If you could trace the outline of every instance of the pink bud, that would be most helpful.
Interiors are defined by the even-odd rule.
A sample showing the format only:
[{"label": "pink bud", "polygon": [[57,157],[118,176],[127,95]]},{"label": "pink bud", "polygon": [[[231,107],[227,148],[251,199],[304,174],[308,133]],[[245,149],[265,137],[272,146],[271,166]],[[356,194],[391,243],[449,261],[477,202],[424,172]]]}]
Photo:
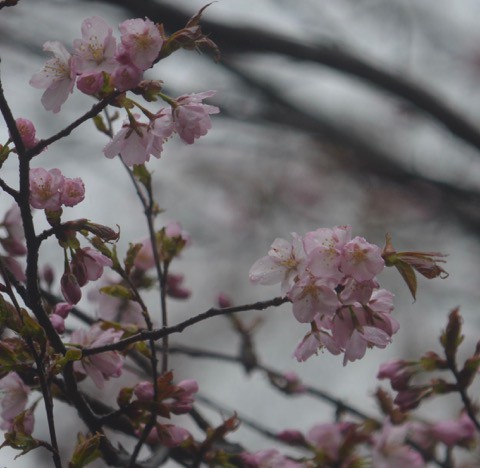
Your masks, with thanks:
[{"label": "pink bud", "polygon": [[71,304],[75,304],[79,302],[82,295],[81,290],[76,277],[71,272],[67,272],[62,275],[61,282],[61,290],[64,297],[67,302]]}]

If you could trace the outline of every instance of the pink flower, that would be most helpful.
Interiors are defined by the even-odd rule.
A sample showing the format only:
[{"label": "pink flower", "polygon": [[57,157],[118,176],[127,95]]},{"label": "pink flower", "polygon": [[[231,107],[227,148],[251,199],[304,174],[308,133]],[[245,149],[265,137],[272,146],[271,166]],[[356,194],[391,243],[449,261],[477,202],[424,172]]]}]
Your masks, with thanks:
[{"label": "pink flower", "polygon": [[184,279],[184,275],[178,274],[168,273],[166,281],[166,292],[168,296],[177,299],[187,299],[191,296],[191,291],[183,286]]},{"label": "pink flower", "polygon": [[287,295],[292,302],[293,313],[296,319],[302,323],[308,323],[312,321],[317,314],[321,317],[332,317],[340,305],[336,292],[332,288],[325,285],[321,279],[320,280],[312,276],[305,276],[295,283]]},{"label": "pink flower", "polygon": [[61,198],[65,180],[60,170],[55,168],[48,171],[42,168],[35,168],[30,170],[30,203],[32,207],[40,209],[55,211],[60,209],[61,205]]},{"label": "pink flower", "polygon": [[169,408],[171,412],[178,415],[188,413],[192,408],[194,402],[194,398],[193,394],[198,392],[198,383],[192,379],[180,381],[176,386],[176,391],[173,397],[173,402],[166,403]]},{"label": "pink flower", "polygon": [[134,266],[138,269],[142,271],[146,271],[151,268],[155,267],[155,261],[154,257],[152,244],[149,238],[141,242],[142,246],[135,257],[134,262]]},{"label": "pink flower", "polygon": [[84,286],[89,281],[95,281],[101,277],[105,266],[112,267],[112,262],[110,259],[91,247],[84,247],[86,248],[76,250],[74,257],[72,259],[71,265],[72,271],[75,275],[80,286]]},{"label": "pink flower", "polygon": [[450,447],[459,444],[468,444],[474,440],[476,432],[476,428],[474,423],[466,413],[462,413],[459,419],[443,421],[433,424],[431,428],[431,432],[434,438]]},{"label": "pink flower", "polygon": [[317,353],[319,349],[326,348],[331,353],[335,355],[341,354],[342,350],[327,332],[323,330],[318,330],[307,333],[301,342],[297,346],[293,354],[297,361],[302,362],[306,361],[312,356]]},{"label": "pink flower", "polygon": [[15,417],[25,410],[28,401],[28,397],[31,391],[29,387],[25,385],[19,375],[15,372],[10,372],[0,380],[1,413],[0,414],[4,421],[8,423],[11,423]]},{"label": "pink flower", "polygon": [[303,240],[304,249],[308,257],[308,269],[313,275],[323,279],[334,286],[340,282],[344,276],[339,270],[341,259],[342,250],[351,237],[351,228],[348,226],[340,226],[332,229],[325,228],[321,228],[306,234]]},{"label": "pink flower", "polygon": [[218,113],[220,111],[218,107],[207,105],[202,103],[203,99],[209,98],[215,94],[215,91],[209,91],[201,93],[180,96],[176,100],[176,105],[173,110],[173,116],[175,129],[182,140],[189,144],[193,144],[195,139],[205,135],[212,126],[209,115]]},{"label": "pink flower", "polygon": [[83,21],[81,28],[82,35],[82,39],[77,39],[73,41],[74,51],[74,62],[77,73],[82,74],[98,73],[104,71],[108,73],[112,72],[116,65],[116,61],[114,57],[116,49],[116,41],[112,34],[112,30],[105,21],[101,17],[95,16]]},{"label": "pink flower", "polygon": [[60,42],[54,41],[48,41],[43,46],[43,50],[54,53],[54,57],[46,62],[42,70],[33,75],[30,81],[30,85],[36,88],[46,89],[42,96],[41,101],[46,110],[50,110],[56,113],[60,111],[62,105],[66,100],[73,89],[75,83],[76,73],[72,65],[71,55]]},{"label": "pink flower", "polygon": [[154,392],[154,390],[153,383],[149,381],[142,381],[135,385],[134,389],[134,393],[138,400],[144,402],[153,400]]},{"label": "pink flower", "polygon": [[52,313],[49,317],[51,323],[57,333],[62,334],[65,332],[65,323],[64,318],[59,315]]},{"label": "pink flower", "polygon": [[372,453],[373,457],[373,465],[376,468],[402,468],[406,467],[415,468],[421,468],[425,466],[425,462],[420,454],[406,444],[406,438],[407,426],[393,426],[387,421],[383,424],[382,432],[375,439]]},{"label": "pink flower", "polygon": [[111,76],[113,84],[118,90],[123,92],[131,89],[137,86],[141,82],[143,75],[143,71],[130,62],[125,64],[120,64],[116,67]]},{"label": "pink flower", "polygon": [[270,248],[268,255],[256,261],[249,271],[250,282],[265,285],[269,285],[282,282],[281,290],[285,293],[290,289],[299,273],[303,271],[305,264],[305,254],[301,238],[296,233],[292,233],[293,241],[291,243],[281,238],[275,239]]},{"label": "pink flower", "polygon": [[349,275],[358,281],[367,281],[372,279],[383,270],[385,263],[381,255],[381,251],[380,247],[369,243],[362,237],[356,237],[344,246],[342,253],[342,257],[340,265],[340,269],[344,274]]},{"label": "pink flower", "polygon": [[[131,324],[144,328],[146,325],[142,313],[142,309],[138,303],[124,299],[114,297],[104,294],[97,290],[93,289],[88,292],[88,299],[96,303],[96,313],[97,317],[103,320],[117,322],[126,325]],[[103,285],[113,285],[119,283],[109,279],[105,281],[102,280]]]},{"label": "pink flower", "polygon": [[160,158],[163,147],[163,143],[173,128],[170,120],[168,116],[164,114],[157,114],[157,118],[150,124],[146,124],[136,120],[132,123],[126,119],[120,131],[115,134],[111,142],[106,145],[104,149],[105,156],[111,159],[119,153],[126,165],[130,166],[142,164],[150,160],[150,155]]},{"label": "pink flower", "polygon": [[158,56],[162,46],[163,40],[157,27],[150,19],[129,19],[119,25],[119,29],[121,33],[121,42],[123,47],[128,54],[133,64],[142,70],[149,69]]},{"label": "pink flower", "polygon": [[354,423],[344,422],[339,422],[337,423],[326,423],[313,426],[306,434],[306,439],[310,444],[326,453],[326,454],[332,462],[339,461],[340,455],[340,450],[348,434],[355,430],[356,426]]},{"label": "pink flower", "polygon": [[[103,389],[105,381],[112,377],[118,377],[122,374],[123,358],[119,353],[113,351],[106,352],[85,357],[80,361],[75,361],[74,366],[76,371],[89,376],[98,388]],[[117,331],[112,328],[104,331],[97,325],[93,325],[87,332],[83,329],[75,330],[71,336],[71,342],[88,348],[102,346],[107,344],[116,343],[123,336],[123,331]]]},{"label": "pink flower", "polygon": [[84,199],[85,195],[85,189],[83,181],[79,178],[70,179],[65,177],[63,189],[61,195],[61,203],[66,206],[72,207],[78,204]]},{"label": "pink flower", "polygon": [[34,147],[39,141],[35,138],[36,132],[35,128],[33,124],[30,120],[22,118],[18,118],[16,121],[16,125],[22,139],[24,145],[27,150]]}]

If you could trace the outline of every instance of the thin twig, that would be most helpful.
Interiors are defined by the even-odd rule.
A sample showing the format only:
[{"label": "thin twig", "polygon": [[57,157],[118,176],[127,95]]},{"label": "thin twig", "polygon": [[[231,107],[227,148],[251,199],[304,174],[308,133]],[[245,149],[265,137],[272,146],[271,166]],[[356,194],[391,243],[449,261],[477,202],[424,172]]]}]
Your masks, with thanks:
[{"label": "thin twig", "polygon": [[270,307],[277,307],[289,301],[287,297],[279,297],[266,301],[261,301],[251,304],[220,309],[215,308],[211,308],[205,312],[184,321],[176,325],[150,331],[144,330],[128,338],[107,345],[82,349],[83,356],[88,356],[101,353],[108,351],[116,351],[124,349],[129,346],[138,342],[145,341],[151,339],[157,340],[169,335],[176,333],[181,333],[185,329],[195,324],[213,317],[228,314],[256,310],[263,310]]}]

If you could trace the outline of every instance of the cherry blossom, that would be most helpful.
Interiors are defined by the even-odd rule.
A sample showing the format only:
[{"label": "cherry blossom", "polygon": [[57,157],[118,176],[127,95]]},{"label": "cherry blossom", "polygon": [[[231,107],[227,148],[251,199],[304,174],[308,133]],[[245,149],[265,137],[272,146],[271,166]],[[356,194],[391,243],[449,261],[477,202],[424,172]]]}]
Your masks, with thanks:
[{"label": "cherry blossom", "polygon": [[[83,357],[81,361],[75,361],[74,366],[76,371],[88,375],[99,389],[103,389],[105,381],[113,377],[118,377],[122,374],[123,357],[115,351],[107,351],[107,352],[91,355],[92,356]],[[71,342],[84,347],[95,347],[118,342],[124,331],[117,331],[111,328],[106,330],[102,330],[99,325],[94,325],[87,331],[84,329],[79,329],[74,331],[71,336]]]},{"label": "cherry blossom", "polygon": [[58,113],[71,92],[72,93],[76,77],[76,71],[72,63],[72,56],[60,42],[54,41],[48,41],[43,46],[43,50],[53,53],[54,57],[48,60],[40,71],[33,75],[30,81],[30,85],[36,88],[46,89],[42,96],[41,101],[45,109]]},{"label": "cherry blossom", "polygon": [[393,426],[390,422],[385,421],[380,434],[374,438],[374,444],[372,454],[374,468],[403,468],[407,466],[413,468],[421,468],[426,465],[422,457],[417,451],[406,445],[406,439],[408,427],[406,425],[400,426]]},{"label": "cherry blossom", "polygon": [[80,74],[105,72],[110,73],[115,69],[116,63],[115,57],[116,47],[116,41],[112,34],[112,30],[102,17],[94,16],[84,20],[81,25],[82,39],[75,39],[73,43],[74,50],[73,57],[76,72]]},{"label": "cherry blossom", "polygon": [[106,145],[104,149],[104,153],[107,158],[112,158],[119,154],[126,165],[130,166],[142,164],[150,160],[150,155],[160,158],[163,147],[163,143],[173,128],[170,120],[167,115],[161,114],[150,124],[143,123],[138,120],[126,120],[119,132],[115,134],[111,142]]},{"label": "cherry blossom", "polygon": [[143,70],[150,68],[160,52],[163,42],[163,40],[157,27],[150,19],[129,19],[119,25],[119,29],[121,33],[121,44],[123,49],[122,53],[127,53],[132,63],[140,69]]},{"label": "cherry blossom", "polygon": [[85,188],[82,179],[78,178],[71,179],[69,178],[65,178],[63,188],[61,194],[61,203],[66,206],[72,207],[84,200],[85,194]]},{"label": "cherry blossom", "polygon": [[184,95],[177,98],[175,107],[173,109],[173,116],[175,129],[183,141],[189,144],[193,144],[196,139],[207,134],[208,130],[212,127],[209,115],[221,112],[218,107],[204,104],[201,102],[205,99],[213,96],[216,91],[207,91],[202,93],[194,94]]},{"label": "cherry blossom", "polygon": [[381,251],[380,247],[369,243],[362,237],[356,237],[344,246],[340,266],[341,271],[347,275],[351,276],[358,281],[367,281],[372,279],[383,270],[385,264],[381,255]]},{"label": "cherry blossom", "polygon": [[4,421],[2,425],[2,429],[10,429],[13,419],[25,410],[28,401],[28,397],[31,391],[16,372],[10,372],[0,380],[1,416]]},{"label": "cherry blossom", "polygon": [[27,150],[32,148],[38,143],[38,139],[36,139],[36,132],[35,128],[33,124],[30,120],[23,118],[19,118],[15,121],[18,130],[22,139],[24,145]]},{"label": "cherry blossom", "polygon": [[305,268],[305,254],[301,238],[296,233],[292,233],[293,240],[292,244],[281,238],[275,239],[270,248],[268,255],[256,261],[249,271],[250,282],[266,285],[270,285],[281,282],[281,286],[282,292],[287,292],[293,284],[296,277]]},{"label": "cherry blossom", "polygon": [[434,438],[450,447],[451,447],[457,444],[467,444],[474,441],[476,432],[476,428],[474,423],[466,413],[462,413],[459,419],[455,420],[440,421],[432,425],[431,432]]},{"label": "cherry blossom", "polygon": [[30,203],[33,208],[44,209],[54,211],[60,209],[62,203],[61,200],[65,180],[60,170],[55,168],[48,171],[42,168],[35,168],[30,170]]},{"label": "cherry blossom", "polygon": [[86,248],[76,250],[71,263],[71,268],[77,279],[79,285],[84,286],[89,281],[95,281],[101,277],[105,266],[112,267],[112,261],[108,258],[96,250],[90,247],[84,247]]}]

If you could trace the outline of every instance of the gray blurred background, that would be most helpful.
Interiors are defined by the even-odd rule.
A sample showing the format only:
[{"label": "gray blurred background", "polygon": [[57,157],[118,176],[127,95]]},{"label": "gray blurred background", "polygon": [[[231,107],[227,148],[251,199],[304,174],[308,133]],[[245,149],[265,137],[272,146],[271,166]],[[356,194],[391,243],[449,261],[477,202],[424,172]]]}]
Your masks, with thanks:
[{"label": "gray blurred background", "polygon": [[[385,232],[391,232],[396,249],[448,252],[448,280],[419,280],[418,300],[413,303],[397,272],[385,271],[379,282],[396,294],[395,316],[402,327],[387,350],[370,350],[362,361],[342,366],[341,358],[324,353],[300,365],[290,355],[307,330],[292,318],[289,306],[241,315],[247,324],[260,316],[263,322],[254,335],[260,361],[282,372],[294,370],[303,380],[373,414],[378,414],[370,396],[378,385],[375,376],[380,363],[394,357],[417,357],[431,348],[439,351],[437,338],[452,307],[461,306],[467,335],[465,353],[472,351],[478,336],[480,197],[480,38],[478,27],[480,4],[472,0],[335,0],[223,0],[211,5],[204,14],[203,28],[220,47],[223,59],[215,64],[209,54],[182,51],[161,62],[148,76],[165,82],[165,91],[173,96],[212,89],[218,91],[212,103],[222,108],[209,134],[192,147],[170,140],[161,159],[150,162],[157,199],[164,211],[158,224],[177,219],[193,238],[193,243],[170,270],[184,274],[193,296],[187,302],[170,301],[170,323],[176,323],[214,306],[219,292],[228,293],[236,305],[277,297],[279,288],[249,285],[248,272],[252,262],[265,254],[274,238],[340,224],[352,224],[354,233],[383,246]],[[15,116],[33,120],[40,138],[48,137],[88,110],[94,101],[76,91],[56,116],[45,111],[40,104],[41,92],[28,86],[29,78],[47,59],[41,48],[46,40],[60,40],[70,49],[84,18],[95,15],[103,16],[114,28],[126,18],[148,16],[173,32],[205,4],[203,0],[152,1],[21,0],[17,7],[0,10],[0,53],[2,82]],[[66,177],[82,177],[86,185],[86,201],[65,213],[65,219],[84,217],[121,229],[120,252],[125,252],[129,241],[140,241],[148,235],[138,200],[119,161],[106,159],[101,152],[107,141],[89,122],[33,160],[36,166],[61,168]],[[334,408],[307,396],[288,398],[272,388],[262,373],[246,374],[239,365],[175,355],[170,362],[178,378],[197,378],[201,392],[225,408],[222,413],[199,403],[198,407],[215,425],[238,409],[239,416],[257,420],[273,431],[289,428],[308,430],[313,424],[332,420]],[[235,355],[240,341],[226,317],[206,321],[172,338],[172,342]],[[76,432],[83,429],[73,410],[58,404],[58,432],[66,437],[60,442],[68,457]],[[0,466],[50,466],[49,454],[38,450],[13,462],[14,453],[2,448]],[[461,402],[451,399],[426,404],[423,413],[433,418],[457,416]],[[231,438],[256,451],[275,445],[243,425]],[[62,255],[53,241],[42,248],[41,257],[60,271]],[[2,169],[2,178],[16,185],[16,165],[13,158]],[[104,394],[113,395],[130,378],[127,371],[124,379],[111,381]],[[48,440],[39,405],[35,435]],[[0,194],[1,216],[10,207],[10,200]],[[95,315],[95,307],[85,299],[79,306]],[[6,139],[7,129],[0,124],[1,142]],[[158,300],[148,297],[153,310]],[[39,227],[46,224],[38,215]]]}]

